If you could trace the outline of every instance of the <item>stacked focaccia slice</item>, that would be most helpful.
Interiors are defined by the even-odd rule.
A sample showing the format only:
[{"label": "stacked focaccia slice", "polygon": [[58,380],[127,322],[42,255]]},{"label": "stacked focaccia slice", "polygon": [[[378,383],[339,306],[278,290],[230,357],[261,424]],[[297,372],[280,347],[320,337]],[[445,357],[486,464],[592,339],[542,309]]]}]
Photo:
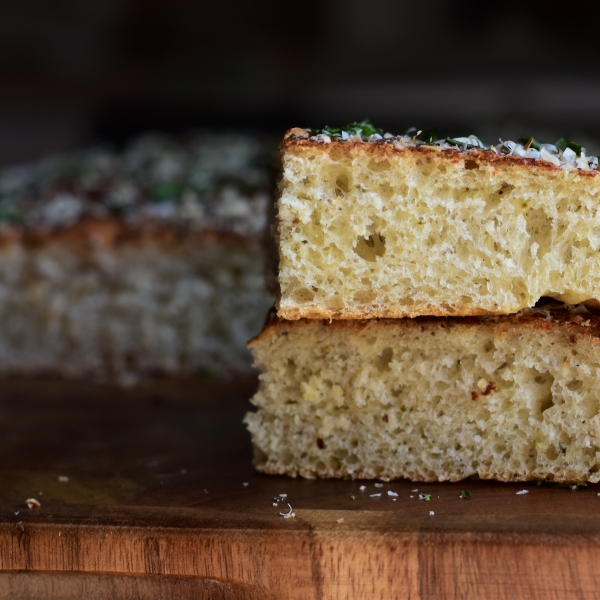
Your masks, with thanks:
[{"label": "stacked focaccia slice", "polygon": [[600,297],[600,260],[595,253],[600,243],[600,180],[596,161],[569,147],[518,145],[511,142],[487,149],[475,137],[426,143],[411,138],[371,135],[368,141],[358,127],[348,135],[291,130],[282,145],[283,173],[279,203],[279,316],[271,315],[262,333],[250,345],[262,374],[260,388],[253,400],[259,410],[245,417],[254,441],[256,466],[264,472],[306,476],[408,478],[416,480],[458,480],[472,475],[503,480],[599,481],[600,469],[600,320],[582,304],[575,308],[550,299],[532,308],[542,296],[594,305]]}]

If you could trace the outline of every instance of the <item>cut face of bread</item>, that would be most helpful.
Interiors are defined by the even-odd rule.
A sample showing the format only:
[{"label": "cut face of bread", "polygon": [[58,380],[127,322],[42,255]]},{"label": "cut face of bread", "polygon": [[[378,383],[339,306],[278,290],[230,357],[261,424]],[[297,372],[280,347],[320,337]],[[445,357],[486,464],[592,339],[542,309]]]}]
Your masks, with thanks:
[{"label": "cut face of bread", "polygon": [[535,304],[541,296],[549,296],[572,304],[600,298],[600,173],[595,169],[577,169],[577,163],[553,164],[545,160],[507,156],[479,148],[460,150],[391,139],[375,141],[331,140],[326,136],[307,139],[290,135],[282,144],[283,173],[278,208],[280,298],[277,307],[280,318],[337,318],[413,317],[421,315],[476,315],[513,313]]},{"label": "cut face of bread", "polygon": [[264,288],[262,244],[259,240],[212,233],[182,235],[170,230],[143,235],[139,232],[123,235],[125,227],[118,223],[83,222],[73,228],[44,240],[27,239],[0,245],[0,375],[58,375],[71,378],[89,378],[132,384],[149,376],[193,374],[204,371],[222,375],[250,371],[251,357],[245,346],[246,340],[258,331],[271,300]]},{"label": "cut face of bread", "polygon": [[532,310],[518,316],[486,318],[425,318],[394,320],[337,321],[321,320],[281,321],[273,317],[260,336],[251,342],[251,349],[261,373],[259,390],[252,401],[259,409],[245,418],[254,442],[256,468],[267,473],[309,477],[408,478],[421,481],[458,480],[474,475],[506,481],[538,479],[565,482],[600,481],[600,319],[586,312]]},{"label": "cut face of bread", "polygon": [[254,136],[200,133],[178,139],[161,136],[144,136],[134,141],[122,152],[93,149],[0,170],[0,375],[55,375],[132,383],[153,375],[185,375],[203,371],[226,375],[250,371],[252,358],[245,346],[247,339],[258,332],[272,299],[265,290],[263,241],[269,192],[267,168],[270,144]]}]

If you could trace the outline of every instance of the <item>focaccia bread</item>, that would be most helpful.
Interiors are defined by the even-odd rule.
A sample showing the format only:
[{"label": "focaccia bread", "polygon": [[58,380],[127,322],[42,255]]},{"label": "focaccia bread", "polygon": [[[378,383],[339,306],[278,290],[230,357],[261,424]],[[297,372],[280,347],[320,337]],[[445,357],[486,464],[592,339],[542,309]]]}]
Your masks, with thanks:
[{"label": "focaccia bread", "polygon": [[267,169],[271,147],[267,139],[241,134],[195,133],[180,139],[156,135],[140,137],[121,152],[94,148],[0,171],[0,375],[56,375],[133,383],[150,375],[192,374],[202,370],[222,375],[250,371],[252,361],[244,343],[259,331],[265,312],[273,301],[265,289],[263,240],[269,194]]},{"label": "focaccia bread", "polygon": [[278,315],[283,318],[357,318],[508,314],[533,305],[544,295],[570,303],[600,300],[600,179],[597,157],[587,157],[584,150],[569,142],[563,150],[551,144],[530,146],[506,142],[487,148],[475,137],[427,142],[408,137],[373,134],[367,137],[356,127],[354,132],[320,133],[299,129],[289,130],[281,146],[283,170],[278,204],[279,286]]},{"label": "focaccia bread", "polygon": [[456,481],[471,476],[507,481],[546,480],[560,482],[600,482],[600,318],[581,307],[574,309],[528,309],[514,316],[448,318],[438,317],[380,320],[280,320],[273,314],[261,334],[249,344],[261,373],[259,389],[252,401],[259,408],[244,418],[253,438],[256,468],[266,473],[308,477],[409,478],[418,481]]}]

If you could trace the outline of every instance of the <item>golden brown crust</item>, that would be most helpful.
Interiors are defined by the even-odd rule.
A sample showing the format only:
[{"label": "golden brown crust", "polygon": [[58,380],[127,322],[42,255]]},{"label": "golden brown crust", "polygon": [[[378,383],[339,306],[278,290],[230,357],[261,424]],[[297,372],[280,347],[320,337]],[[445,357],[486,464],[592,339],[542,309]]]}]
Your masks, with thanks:
[{"label": "golden brown crust", "polygon": [[176,247],[184,245],[195,245],[216,242],[245,243],[249,240],[259,241],[259,236],[244,236],[230,231],[214,229],[197,231],[167,224],[151,223],[141,226],[133,226],[117,218],[104,219],[84,218],[72,226],[55,230],[45,229],[28,229],[12,226],[0,231],[0,248],[13,244],[21,244],[27,247],[36,247],[56,243],[71,246],[90,246],[108,248],[120,247],[124,245],[137,246],[159,245],[165,247]]},{"label": "golden brown crust", "polygon": [[453,307],[435,306],[420,306],[416,308],[407,306],[399,307],[390,306],[373,308],[369,307],[355,308],[347,308],[335,311],[313,307],[278,307],[277,313],[279,317],[286,320],[315,319],[356,320],[382,318],[388,319],[415,318],[423,315],[443,317],[459,315],[466,316],[485,316],[514,314],[524,307],[520,305],[512,305],[506,306],[501,310],[494,312],[475,307],[471,304],[458,304]]},{"label": "golden brown crust", "polygon": [[[455,164],[463,160],[473,160],[488,164],[499,170],[503,170],[508,167],[516,167],[529,169],[532,173],[565,172],[562,168],[544,160],[498,154],[492,151],[473,149],[466,151],[458,149],[441,149],[434,146],[422,145],[417,147],[397,145],[386,139],[368,142],[353,140],[333,140],[329,143],[308,139],[293,136],[285,137],[280,146],[281,153],[292,152],[300,154],[311,153],[318,151],[325,152],[333,156],[338,155],[356,156],[360,155],[381,160],[382,157],[393,156],[401,154],[410,154],[420,158],[448,161]],[[580,177],[595,178],[600,172],[589,170],[575,170]],[[290,130],[285,136],[291,135],[294,130]]]},{"label": "golden brown crust", "polygon": [[302,319],[292,321],[281,319],[273,309],[269,312],[262,332],[248,342],[248,347],[299,327],[316,329],[325,328],[332,330],[344,330],[359,332],[369,327],[459,328],[484,325],[502,332],[511,329],[521,329],[528,328],[540,331],[563,330],[572,343],[576,343],[578,338],[582,337],[594,340],[600,340],[600,315],[585,311],[577,311],[564,308],[542,308],[532,309],[513,315],[486,317],[471,316],[457,317],[422,316],[411,319],[364,319],[358,320]]},{"label": "golden brown crust", "polygon": [[[433,482],[442,481],[457,482],[470,477],[456,476],[443,477],[430,473],[405,470],[377,470],[365,468],[360,468],[351,474],[353,480],[368,479],[391,480],[408,479],[414,482]],[[255,468],[261,472],[272,475],[285,475],[293,477],[314,478],[347,478],[349,475],[347,471],[342,469],[323,469],[293,468],[287,469],[279,465],[259,460],[254,461]],[[482,471],[477,474],[480,479],[487,479],[506,482],[544,481],[544,479],[523,474],[519,476],[503,471]],[[587,483],[587,479],[583,477],[572,477],[564,478],[554,475],[552,479],[552,483]]]}]

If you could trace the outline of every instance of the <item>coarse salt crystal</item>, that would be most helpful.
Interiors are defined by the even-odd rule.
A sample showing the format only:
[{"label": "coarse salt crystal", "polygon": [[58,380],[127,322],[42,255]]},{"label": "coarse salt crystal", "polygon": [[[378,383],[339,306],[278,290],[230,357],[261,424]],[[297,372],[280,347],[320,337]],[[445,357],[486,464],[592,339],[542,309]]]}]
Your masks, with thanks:
[{"label": "coarse salt crystal", "polygon": [[431,516],[434,516],[435,512],[434,514],[434,511],[429,511],[429,515]]},{"label": "coarse salt crystal", "polygon": [[382,493],[378,493],[374,494],[371,494],[370,497],[378,497],[382,496]]},{"label": "coarse salt crystal", "polygon": [[398,495],[399,494],[390,490],[387,491],[388,496],[397,497]]},{"label": "coarse salt crystal", "polygon": [[528,490],[523,490],[516,492],[516,495],[523,495],[528,494]]},{"label": "coarse salt crystal", "polygon": [[366,490],[366,486],[365,485],[361,485],[359,488],[360,491],[363,492]]},{"label": "coarse salt crystal", "polygon": [[64,483],[69,482],[69,477],[67,476],[59,476],[58,479],[58,481]]}]

